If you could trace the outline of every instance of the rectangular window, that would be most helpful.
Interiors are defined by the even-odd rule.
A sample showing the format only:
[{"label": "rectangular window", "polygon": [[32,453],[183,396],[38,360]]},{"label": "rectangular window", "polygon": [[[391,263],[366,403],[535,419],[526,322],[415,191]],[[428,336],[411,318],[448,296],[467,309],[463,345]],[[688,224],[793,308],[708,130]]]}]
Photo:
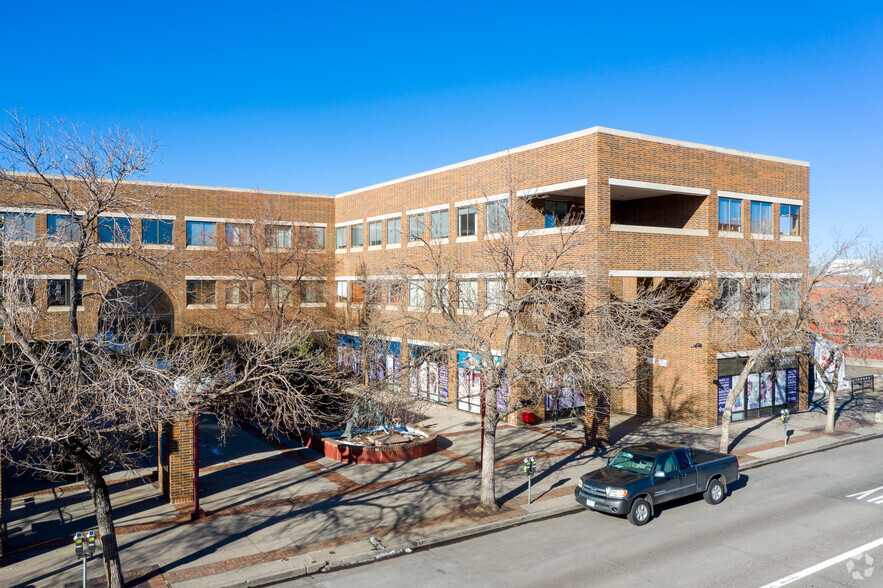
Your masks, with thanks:
[{"label": "rectangular window", "polygon": [[229,247],[245,246],[250,244],[252,236],[252,227],[250,224],[238,223],[227,223],[225,228],[226,234],[226,245]]},{"label": "rectangular window", "polygon": [[387,244],[401,243],[401,218],[396,218],[387,220]]},{"label": "rectangular window", "polygon": [[[47,282],[47,306],[52,307],[70,307],[72,294],[70,287],[70,280],[66,279],[54,279]],[[77,280],[78,292],[82,293],[84,282],[83,280]],[[82,298],[78,303],[82,306]]]},{"label": "rectangular window", "polygon": [[251,299],[251,290],[250,283],[246,281],[241,281],[237,282],[230,282],[225,289],[225,303],[229,305],[248,304]]},{"label": "rectangular window", "polygon": [[409,307],[417,309],[423,309],[425,306],[425,291],[423,281],[422,279],[411,279],[409,282]]},{"label": "rectangular window", "polygon": [[723,278],[719,280],[719,296],[717,305],[721,311],[732,313],[737,312],[741,309],[741,283],[739,279]]},{"label": "rectangular window", "polygon": [[450,304],[449,285],[447,279],[442,278],[442,279],[431,280],[430,284],[432,289],[430,295],[431,309],[433,310],[440,311],[447,310]]},{"label": "rectangular window", "polygon": [[736,199],[718,198],[719,210],[719,231],[727,231],[742,232],[742,201]]},{"label": "rectangular window", "polygon": [[173,220],[149,219],[142,219],[141,227],[142,229],[142,244],[167,245],[171,245],[173,241]]},{"label": "rectangular window", "polygon": [[352,225],[350,232],[351,234],[351,247],[363,247],[363,228],[362,224]]},{"label": "rectangular window", "polygon": [[127,218],[109,217],[99,217],[98,222],[98,235],[100,243],[130,243],[131,239],[131,220]]},{"label": "rectangular window", "polygon": [[340,281],[336,281],[336,301],[339,303],[346,303],[348,299],[348,291],[347,282],[343,280],[338,280]]},{"label": "rectangular window", "polygon": [[81,236],[81,227],[76,217],[68,215],[47,215],[47,235],[52,238],[65,242],[76,242],[80,240]]},{"label": "rectangular window", "polygon": [[477,280],[460,280],[458,283],[458,308],[461,310],[473,311],[477,309],[478,295],[478,284]]},{"label": "rectangular window", "polygon": [[3,224],[3,230],[5,238],[14,241],[30,241],[35,240],[36,236],[35,231],[35,215],[28,213],[5,212],[1,213]]},{"label": "rectangular window", "polygon": [[382,241],[382,223],[383,222],[379,221],[368,223],[369,241],[369,245],[381,245]]},{"label": "rectangular window", "polygon": [[[35,304],[36,300],[36,281],[32,279],[11,278],[11,276],[7,276],[5,281],[4,288],[10,288],[12,301],[15,305],[24,306],[31,306]],[[5,299],[7,291],[0,292]]]},{"label": "rectangular window", "polygon": [[287,305],[291,302],[291,285],[288,283],[271,283],[269,286],[269,291],[268,293],[270,302],[277,307],[283,307]]},{"label": "rectangular window", "polygon": [[186,246],[216,246],[216,224],[213,222],[191,221],[187,221],[186,226]]},{"label": "rectangular window", "polygon": [[216,284],[214,280],[187,280],[186,285],[186,303],[188,306],[197,305],[214,305],[216,301],[215,292],[216,288]]},{"label": "rectangular window", "polygon": [[325,228],[323,227],[301,226],[299,229],[300,244],[306,248],[316,250],[321,250],[325,249]]},{"label": "rectangular window", "polygon": [[504,280],[490,279],[486,281],[485,303],[486,309],[490,312],[498,312],[504,308]]},{"label": "rectangular window", "polygon": [[570,212],[570,203],[562,201],[546,200],[544,204],[545,228],[552,228],[565,225],[572,219],[569,218]]},{"label": "rectangular window", "polygon": [[763,234],[772,234],[771,214],[772,204],[764,202],[758,202],[752,201],[750,204],[750,228],[752,233]]},{"label": "rectangular window", "polygon": [[477,209],[474,207],[463,207],[458,209],[458,236],[471,236],[476,234],[476,225]]},{"label": "rectangular window", "polygon": [[508,200],[488,203],[486,207],[486,232],[489,234],[504,232],[508,230]]},{"label": "rectangular window", "polygon": [[305,281],[301,283],[301,301],[304,303],[322,303],[325,301],[324,294],[325,283],[321,281],[314,281]]},{"label": "rectangular window", "polygon": [[408,217],[409,229],[409,242],[419,241],[424,236],[424,217],[423,213],[418,215],[412,215]]},{"label": "rectangular window", "polygon": [[335,232],[336,234],[336,249],[345,249],[347,245],[346,227],[338,227]]},{"label": "rectangular window", "polygon": [[448,218],[449,214],[447,209],[440,211],[431,212],[430,221],[430,233],[431,239],[442,239],[448,237]]},{"label": "rectangular window", "polygon": [[389,305],[400,305],[402,301],[402,284],[399,282],[390,282],[388,285],[386,303]]},{"label": "rectangular window", "polygon": [[291,227],[280,225],[268,225],[266,228],[266,247],[271,248],[291,248]]},{"label": "rectangular window", "polygon": [[754,310],[761,311],[766,311],[771,309],[772,307],[771,287],[770,280],[764,279],[753,279],[751,282],[751,292],[752,294]]},{"label": "rectangular window", "polygon": [[795,279],[784,279],[779,284],[779,299],[780,309],[785,310],[797,310],[798,306],[798,294],[797,290],[798,286],[798,281]]},{"label": "rectangular window", "polygon": [[797,236],[800,234],[799,230],[800,208],[799,206],[782,204],[784,205],[780,205],[780,235],[786,235]]}]

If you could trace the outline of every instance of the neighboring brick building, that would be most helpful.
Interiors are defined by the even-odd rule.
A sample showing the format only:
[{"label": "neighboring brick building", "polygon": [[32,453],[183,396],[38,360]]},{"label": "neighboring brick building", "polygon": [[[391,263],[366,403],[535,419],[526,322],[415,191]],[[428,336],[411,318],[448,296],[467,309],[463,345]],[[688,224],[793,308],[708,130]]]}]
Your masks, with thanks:
[{"label": "neighboring brick building", "polygon": [[[313,270],[301,281],[295,304],[321,315],[352,303],[361,268],[388,266],[408,243],[409,221],[421,216],[425,227],[447,215],[447,246],[463,260],[463,272],[476,280],[479,292],[485,292],[488,269],[475,266],[476,252],[485,240],[487,207],[506,198],[511,185],[504,170],[518,169],[520,186],[535,197],[517,233],[520,238],[540,243],[566,232],[575,233],[584,276],[597,292],[608,290],[624,298],[661,281],[705,277],[696,268],[700,254],[713,254],[733,239],[763,239],[808,256],[809,166],[803,162],[595,127],[567,135],[333,196],[138,182],[131,189],[162,190],[154,215],[108,215],[109,222],[123,223],[130,242],[175,256],[176,265],[161,275],[121,268],[118,282],[141,281],[156,285],[155,308],[149,309],[178,334],[198,327],[229,328],[231,315],[249,296],[237,290],[240,276],[225,266],[225,252],[235,251],[237,235],[256,222],[281,229],[274,237],[280,251],[298,247],[297,232],[306,230],[312,240]],[[708,279],[641,355],[646,381],[635,389],[615,392],[612,409],[706,426],[718,424],[718,380],[734,375],[741,366],[737,349],[719,349],[702,328],[698,298],[704,289],[717,287]],[[458,392],[457,358],[437,358],[435,389],[420,391],[430,399],[473,412],[479,409],[474,397]],[[1,203],[8,225],[24,232],[23,240],[58,230],[55,212],[7,200]],[[35,303],[64,311],[65,277],[48,274],[35,276]],[[84,330],[97,333],[101,321],[98,303],[84,302]],[[796,406],[795,375],[766,376],[787,387],[787,405]],[[457,234],[458,209],[468,209],[475,231],[465,237]],[[776,395],[770,406],[745,407],[735,418],[773,414]],[[557,226],[557,220],[567,212],[576,212],[582,220],[578,225]],[[400,292],[393,305],[403,303],[408,293]],[[392,353],[408,353],[391,342]],[[549,405],[550,417],[563,407]],[[84,291],[89,292],[90,276],[85,276]],[[127,247],[126,241],[107,246]],[[330,321],[329,331],[341,323]]]}]

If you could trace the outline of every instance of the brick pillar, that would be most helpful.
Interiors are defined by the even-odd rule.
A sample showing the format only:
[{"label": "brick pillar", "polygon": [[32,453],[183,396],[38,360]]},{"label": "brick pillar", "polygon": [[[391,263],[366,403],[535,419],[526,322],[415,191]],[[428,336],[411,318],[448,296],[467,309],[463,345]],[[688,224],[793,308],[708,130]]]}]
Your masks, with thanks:
[{"label": "brick pillar", "polygon": [[3,488],[3,468],[2,459],[0,459],[0,568],[3,564],[3,556],[4,552],[3,547],[3,537],[4,537],[2,521],[3,501],[4,497]]},{"label": "brick pillar", "polygon": [[606,446],[610,444],[610,414],[609,405],[604,396],[598,393],[587,393],[585,396],[586,401],[585,414],[586,445],[600,447]]},{"label": "brick pillar", "polygon": [[159,458],[158,475],[160,488],[164,496],[168,498],[171,504],[184,504],[193,502],[194,490],[194,453],[193,440],[194,432],[192,415],[178,417],[172,421],[161,426],[158,437],[159,441]]}]

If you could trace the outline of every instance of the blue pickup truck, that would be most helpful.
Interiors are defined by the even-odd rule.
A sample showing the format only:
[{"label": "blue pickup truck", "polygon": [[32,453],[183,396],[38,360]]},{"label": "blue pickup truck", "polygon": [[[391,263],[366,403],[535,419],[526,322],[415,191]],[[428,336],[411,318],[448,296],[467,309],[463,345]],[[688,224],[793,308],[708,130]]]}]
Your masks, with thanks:
[{"label": "blue pickup truck", "polygon": [[718,504],[725,498],[728,486],[739,479],[739,466],[737,458],[732,455],[699,449],[659,443],[648,443],[628,447],[619,452],[604,468],[584,475],[580,479],[574,494],[577,502],[590,509],[616,515],[625,515],[633,525],[645,525],[655,513],[655,508],[660,504],[679,498],[701,493],[709,504]]}]

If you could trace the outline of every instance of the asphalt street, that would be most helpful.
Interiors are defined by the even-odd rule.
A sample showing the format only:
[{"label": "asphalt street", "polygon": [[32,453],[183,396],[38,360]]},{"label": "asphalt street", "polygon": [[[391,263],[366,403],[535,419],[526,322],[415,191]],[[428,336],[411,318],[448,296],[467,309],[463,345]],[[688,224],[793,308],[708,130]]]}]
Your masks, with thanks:
[{"label": "asphalt street", "polygon": [[638,585],[683,587],[698,586],[883,586],[883,440],[871,440],[747,471],[722,505],[708,506],[700,496],[664,505],[648,525],[636,528],[621,518],[588,511],[513,528],[508,530],[359,567],[303,578],[283,586],[371,587],[410,586],[596,586],[629,587]]}]

